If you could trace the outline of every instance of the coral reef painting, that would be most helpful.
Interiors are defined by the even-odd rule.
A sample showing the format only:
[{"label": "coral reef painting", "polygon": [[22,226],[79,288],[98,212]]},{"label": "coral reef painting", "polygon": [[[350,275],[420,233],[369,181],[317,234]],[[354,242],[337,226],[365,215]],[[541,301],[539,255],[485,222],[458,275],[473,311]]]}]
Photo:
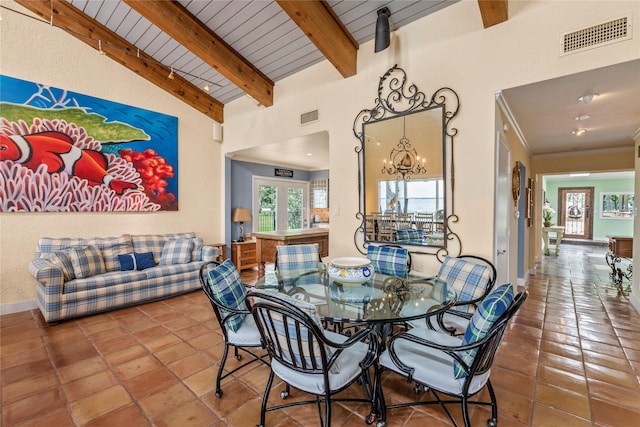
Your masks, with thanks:
[{"label": "coral reef painting", "polygon": [[11,77],[0,75],[0,195],[0,212],[99,212],[122,211],[178,211],[178,169],[177,118],[167,115]]}]

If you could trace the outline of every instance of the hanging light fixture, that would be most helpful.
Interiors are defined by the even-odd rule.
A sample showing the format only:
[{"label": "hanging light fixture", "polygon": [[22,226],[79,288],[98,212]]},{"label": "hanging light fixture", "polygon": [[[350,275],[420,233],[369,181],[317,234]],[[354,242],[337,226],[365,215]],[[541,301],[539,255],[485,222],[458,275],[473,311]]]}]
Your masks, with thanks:
[{"label": "hanging light fixture", "polygon": [[390,35],[389,18],[391,14],[388,8],[384,7],[377,11],[377,16],[375,38],[375,53],[379,52],[389,47],[390,43]]},{"label": "hanging light fixture", "polygon": [[424,166],[426,161],[424,157],[421,160],[416,150],[412,145],[406,135],[406,116],[403,116],[403,135],[396,147],[392,149],[389,158],[391,164],[387,165],[387,159],[383,159],[383,163],[382,174],[387,173],[391,175],[397,175],[397,180],[406,180],[410,179],[412,175],[416,175],[423,174],[427,172]]}]

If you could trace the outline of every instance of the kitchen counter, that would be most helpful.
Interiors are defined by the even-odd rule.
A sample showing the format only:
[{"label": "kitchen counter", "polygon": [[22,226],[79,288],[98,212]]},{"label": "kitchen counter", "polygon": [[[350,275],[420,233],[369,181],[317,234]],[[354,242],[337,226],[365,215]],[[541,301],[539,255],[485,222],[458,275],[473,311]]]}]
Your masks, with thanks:
[{"label": "kitchen counter", "polygon": [[318,243],[320,256],[324,257],[328,256],[328,246],[329,228],[312,228],[310,229],[303,229],[267,232],[254,232],[253,235],[256,239],[257,245],[258,262],[260,274],[264,274],[264,267],[267,262],[271,263],[275,262],[276,251],[277,246]]}]

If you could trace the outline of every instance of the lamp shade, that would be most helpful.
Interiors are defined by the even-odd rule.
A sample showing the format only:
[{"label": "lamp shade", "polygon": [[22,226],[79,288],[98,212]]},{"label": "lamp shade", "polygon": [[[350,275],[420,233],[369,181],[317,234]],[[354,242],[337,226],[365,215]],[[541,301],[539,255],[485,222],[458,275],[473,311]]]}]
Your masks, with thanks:
[{"label": "lamp shade", "polygon": [[378,15],[376,23],[375,40],[375,52],[379,52],[389,47],[390,43],[390,34],[389,19],[390,13],[389,9],[385,7],[378,10],[377,13]]},{"label": "lamp shade", "polygon": [[251,221],[251,215],[249,209],[245,208],[234,208],[233,212],[232,213],[232,219],[231,217],[232,222],[246,222]]}]

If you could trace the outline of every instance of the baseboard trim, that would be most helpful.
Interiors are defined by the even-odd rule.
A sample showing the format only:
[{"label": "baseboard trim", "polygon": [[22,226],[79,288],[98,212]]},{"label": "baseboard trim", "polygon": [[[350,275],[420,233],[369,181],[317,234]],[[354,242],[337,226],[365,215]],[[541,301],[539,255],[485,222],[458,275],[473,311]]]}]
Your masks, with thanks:
[{"label": "baseboard trim", "polygon": [[18,303],[4,304],[0,305],[0,315],[3,315],[32,310],[38,308],[36,298],[31,300],[23,301]]}]

